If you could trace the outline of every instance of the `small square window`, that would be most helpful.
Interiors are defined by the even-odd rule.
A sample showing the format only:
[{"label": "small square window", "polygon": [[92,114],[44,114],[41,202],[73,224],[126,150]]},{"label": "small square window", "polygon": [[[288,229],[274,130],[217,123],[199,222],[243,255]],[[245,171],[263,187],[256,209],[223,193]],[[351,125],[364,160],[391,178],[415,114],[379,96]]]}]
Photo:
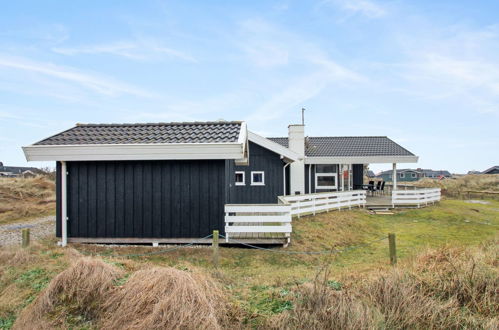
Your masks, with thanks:
[{"label": "small square window", "polygon": [[245,172],[243,171],[236,171],[235,174],[235,184],[236,186],[240,186],[245,185]]},{"label": "small square window", "polygon": [[251,174],[251,185],[265,185],[264,178],[264,172],[262,171],[252,171]]},{"label": "small square window", "polygon": [[417,177],[416,173],[412,173],[412,178],[416,178]]},{"label": "small square window", "polygon": [[405,178],[405,173],[400,173],[400,178]]}]

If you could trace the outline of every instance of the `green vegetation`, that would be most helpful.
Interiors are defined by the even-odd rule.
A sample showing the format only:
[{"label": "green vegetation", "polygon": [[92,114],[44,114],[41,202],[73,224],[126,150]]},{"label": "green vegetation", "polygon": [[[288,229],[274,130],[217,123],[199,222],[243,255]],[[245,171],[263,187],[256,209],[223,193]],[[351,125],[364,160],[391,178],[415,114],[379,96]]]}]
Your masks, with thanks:
[{"label": "green vegetation", "polygon": [[[292,243],[287,249],[275,248],[279,251],[334,251],[326,254],[289,254],[235,247],[221,247],[220,252],[220,266],[216,271],[211,264],[211,251],[209,247],[186,248],[162,254],[129,258],[120,255],[158,251],[158,248],[79,245],[73,246],[82,253],[106,255],[95,259],[104,261],[117,275],[110,279],[110,291],[132,287],[131,280],[142,270],[155,266],[170,269],[176,274],[201,274],[211,277],[222,287],[234,313],[232,319],[248,327],[271,327],[286,324],[301,328],[300,318],[311,320],[323,317],[314,313],[339,302],[354,313],[345,313],[348,317],[347,326],[358,326],[363,314],[368,321],[383,327],[398,327],[411,322],[410,305],[396,317],[382,308],[382,297],[373,294],[387,289],[381,284],[400,288],[393,296],[410,294],[413,303],[420,300],[440,313],[430,314],[420,325],[424,328],[433,322],[445,327],[454,324],[448,320],[462,320],[468,326],[482,326],[494,318],[496,297],[493,292],[497,276],[497,250],[491,248],[499,236],[499,201],[490,201],[484,204],[455,200],[445,200],[428,208],[396,210],[393,215],[373,215],[364,210],[337,211],[294,219]],[[73,260],[82,256],[72,249],[63,249],[55,246],[55,240],[33,244],[28,250],[0,252],[0,326],[9,329],[14,318],[39,295],[55,275],[66,270]],[[387,235],[390,231],[397,234],[398,269],[408,271],[400,276],[393,273],[389,264]],[[64,321],[78,327],[95,327],[94,311],[79,317],[77,306],[72,306],[71,318]],[[466,292],[456,291],[459,285],[470,289]],[[55,318],[63,310],[54,310],[51,315]],[[311,304],[320,298],[321,306]],[[483,289],[474,290],[476,283]],[[447,306],[450,313],[442,312]],[[456,277],[451,276],[455,267]],[[366,292],[374,292],[369,297]],[[481,301],[478,305],[472,301]]]}]

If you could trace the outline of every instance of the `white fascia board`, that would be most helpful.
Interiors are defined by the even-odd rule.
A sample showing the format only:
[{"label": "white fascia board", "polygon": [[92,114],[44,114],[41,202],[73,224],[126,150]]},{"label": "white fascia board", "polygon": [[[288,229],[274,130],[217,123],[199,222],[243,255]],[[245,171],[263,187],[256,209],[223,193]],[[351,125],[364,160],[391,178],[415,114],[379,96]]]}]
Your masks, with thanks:
[{"label": "white fascia board", "polygon": [[296,161],[299,160],[299,155],[287,148],[279,144],[257,134],[250,131],[248,131],[248,137],[249,141],[253,142],[282,156],[292,161]]},{"label": "white fascia board", "polygon": [[386,163],[417,163],[419,156],[359,156],[357,157],[305,157],[305,164],[363,164]]},{"label": "white fascia board", "polygon": [[27,161],[88,161],[111,160],[170,160],[209,159],[244,159],[244,145],[239,143],[178,143],[176,144],[116,144],[94,145],[33,145],[22,147]]}]

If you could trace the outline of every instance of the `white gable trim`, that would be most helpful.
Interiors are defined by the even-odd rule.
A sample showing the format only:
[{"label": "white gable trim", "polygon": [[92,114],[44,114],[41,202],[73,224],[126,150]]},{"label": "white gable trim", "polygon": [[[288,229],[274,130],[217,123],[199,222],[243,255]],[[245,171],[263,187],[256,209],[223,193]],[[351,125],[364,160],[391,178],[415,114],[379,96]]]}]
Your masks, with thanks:
[{"label": "white gable trim", "polygon": [[299,159],[299,155],[287,148],[279,144],[257,134],[250,131],[248,131],[248,137],[249,141],[259,145],[280,155],[292,161],[295,161]]},{"label": "white gable trim", "polygon": [[232,159],[239,160],[245,158],[245,144],[237,143],[176,143],[172,144],[113,144],[91,145],[33,145],[22,147],[27,161],[93,161],[116,160],[169,160],[208,159]]},{"label": "white gable trim", "polygon": [[357,157],[305,157],[305,164],[362,164],[385,163],[417,163],[419,156],[359,156]]}]

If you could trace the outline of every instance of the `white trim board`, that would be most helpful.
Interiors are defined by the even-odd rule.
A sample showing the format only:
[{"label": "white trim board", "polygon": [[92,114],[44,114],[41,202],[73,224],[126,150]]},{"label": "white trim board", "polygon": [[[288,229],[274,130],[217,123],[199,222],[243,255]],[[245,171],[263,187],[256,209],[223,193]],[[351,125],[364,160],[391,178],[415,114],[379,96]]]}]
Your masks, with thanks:
[{"label": "white trim board", "polygon": [[236,160],[244,158],[244,144],[236,143],[178,143],[174,144],[113,144],[91,145],[33,145],[22,147],[27,161],[94,161],[117,160],[177,160],[200,159],[234,159]]},{"label": "white trim board", "polygon": [[298,154],[283,146],[264,137],[250,131],[248,131],[248,137],[249,141],[259,145],[280,155],[292,161],[296,161],[300,158]]},{"label": "white trim board", "polygon": [[305,164],[362,164],[385,163],[417,163],[419,156],[359,156],[357,157],[305,157]]}]

